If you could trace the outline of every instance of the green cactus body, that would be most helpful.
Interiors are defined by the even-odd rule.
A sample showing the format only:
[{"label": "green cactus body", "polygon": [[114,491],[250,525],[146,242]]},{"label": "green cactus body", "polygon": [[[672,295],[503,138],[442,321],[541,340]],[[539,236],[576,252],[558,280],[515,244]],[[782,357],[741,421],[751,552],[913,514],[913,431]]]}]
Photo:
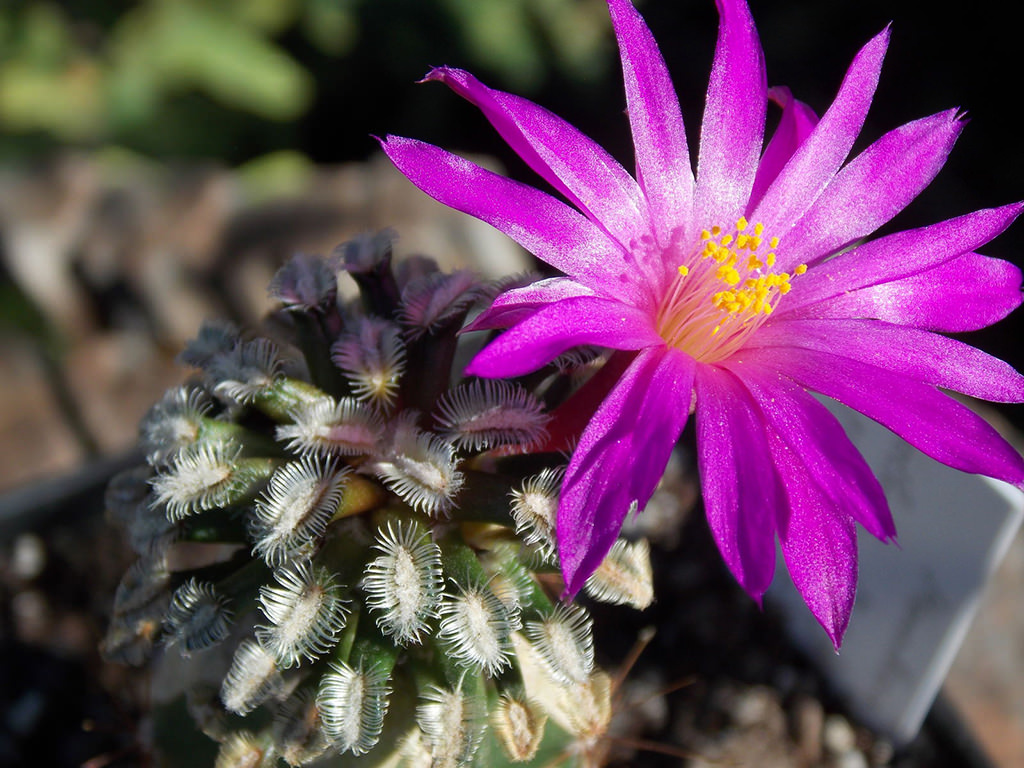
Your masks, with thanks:
[{"label": "green cactus body", "polygon": [[[577,386],[568,362],[522,382],[457,382],[458,337],[468,312],[492,293],[467,271],[444,275],[424,259],[392,269],[389,236],[379,235],[341,246],[332,258],[297,257],[282,268],[271,288],[284,307],[274,316],[275,338],[242,339],[233,328],[208,323],[180,357],[199,371],[194,381],[171,392],[147,414],[140,431],[148,465],[116,477],[107,498],[111,516],[127,526],[140,559],[121,582],[103,651],[114,660],[140,664],[165,647],[162,662],[182,671],[179,695],[162,697],[157,723],[178,722],[168,711],[187,709],[200,730],[219,743],[215,765],[487,766],[592,764],[611,717],[611,680],[595,665],[591,621],[583,606],[558,603],[557,549],[552,531],[563,457],[545,450],[547,414]],[[589,593],[596,599],[645,606],[651,591],[646,546],[623,544]],[[166,765],[195,765],[195,752],[178,756],[173,732],[158,727],[158,748]],[[362,296],[352,306],[338,303],[338,277],[355,279]]]}]

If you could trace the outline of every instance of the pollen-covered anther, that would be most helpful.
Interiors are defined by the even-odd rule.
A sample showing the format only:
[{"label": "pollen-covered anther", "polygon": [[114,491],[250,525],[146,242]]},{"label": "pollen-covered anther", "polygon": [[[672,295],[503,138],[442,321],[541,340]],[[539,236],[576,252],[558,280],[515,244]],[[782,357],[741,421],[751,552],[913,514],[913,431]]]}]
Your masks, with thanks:
[{"label": "pollen-covered anther", "polygon": [[[706,361],[722,358],[736,348],[742,338],[775,310],[779,298],[791,291],[791,278],[806,273],[806,265],[799,265],[791,272],[773,272],[779,240],[777,236],[765,237],[763,223],[752,225],[741,216],[730,233],[717,226],[701,231],[701,245],[688,262],[677,267],[680,277],[661,308],[658,319],[659,332],[668,343]],[[765,243],[772,250],[762,255],[757,251]]]},{"label": "pollen-covered anther", "polygon": [[442,589],[441,550],[431,539],[427,531],[415,521],[408,520],[397,523],[389,523],[386,529],[380,530],[374,548],[382,553],[367,566],[362,587],[367,596],[366,603],[370,610],[377,614],[377,626],[398,645],[418,644],[431,619],[436,617]]},{"label": "pollen-covered anther", "polygon": [[259,603],[270,624],[256,626],[256,635],[261,645],[273,653],[281,667],[286,668],[301,664],[303,660],[314,660],[334,646],[338,634],[346,622],[348,609],[341,586],[336,583],[332,574],[322,567],[305,563],[278,570],[275,574],[278,587],[265,586],[260,589]]}]

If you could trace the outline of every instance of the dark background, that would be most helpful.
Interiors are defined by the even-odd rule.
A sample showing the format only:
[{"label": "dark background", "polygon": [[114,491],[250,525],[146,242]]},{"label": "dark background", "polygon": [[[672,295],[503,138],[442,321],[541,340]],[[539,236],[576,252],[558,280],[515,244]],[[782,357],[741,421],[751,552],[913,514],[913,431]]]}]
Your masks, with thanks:
[{"label": "dark background", "polygon": [[[214,72],[149,75],[123,51],[147,8],[171,5],[164,0],[126,2],[17,0],[0,8],[0,93],[20,76],[7,65],[16,60],[50,72],[97,69],[117,85],[91,100],[96,113],[89,127],[62,129],[9,120],[0,109],[0,164],[27,169],[67,150],[94,152],[113,147],[167,163],[214,162],[234,168],[283,149],[320,165],[363,160],[378,152],[373,136],[393,133],[417,137],[457,151],[497,155],[513,175],[532,181],[531,175],[475,110],[439,85],[414,83],[432,64],[466,66],[490,84],[518,92],[564,115],[629,165],[631,148],[614,45],[601,0],[433,0],[292,0],[277,5],[291,9],[268,22],[267,1],[217,0],[177,5],[210,9],[224,25],[235,24],[278,56],[289,60],[296,88],[279,87],[277,101],[241,98],[244,89]],[[1019,74],[1019,27],[987,5],[944,4],[917,0],[751,0],[765,50],[770,84],[785,84],[820,113],[828,106],[851,58],[862,44],[892,21],[894,34],[878,91],[858,149],[896,125],[955,105],[966,110],[971,120],[940,177],[888,229],[914,227],[1024,196],[1019,122],[1013,112]],[[718,17],[711,0],[645,0],[640,6],[668,61],[695,145]],[[1018,341],[1024,321],[1018,316],[967,339],[1022,368],[1024,354]],[[31,56],[22,51],[30,17],[41,9],[60,34]],[[1024,258],[1016,246],[1018,227],[984,250],[1020,264]],[[226,56],[219,63],[256,73],[262,58],[249,65],[244,44],[235,52],[224,35]],[[498,30],[471,24],[502,7],[512,17],[494,17]],[[482,29],[509,48],[489,50],[479,44]],[[1018,425],[1024,425],[1024,408],[1005,408]],[[571,60],[564,51],[579,39],[581,53]],[[26,325],[17,315],[0,319],[6,326]],[[55,91],[49,104],[68,100],[68,91]],[[97,79],[79,76],[83,88]],[[579,36],[571,25],[587,22]]]}]

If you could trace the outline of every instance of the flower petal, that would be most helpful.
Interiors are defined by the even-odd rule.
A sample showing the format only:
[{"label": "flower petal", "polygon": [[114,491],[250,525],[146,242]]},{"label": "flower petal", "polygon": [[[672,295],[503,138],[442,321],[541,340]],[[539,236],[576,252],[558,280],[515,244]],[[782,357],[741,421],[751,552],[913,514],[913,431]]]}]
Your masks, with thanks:
[{"label": "flower petal", "polygon": [[[747,210],[752,212],[760,201],[766,191],[798,148],[806,139],[818,122],[818,116],[809,106],[793,98],[789,89],[784,87],[774,87],[768,90],[768,97],[780,106],[783,110],[778,126],[762,156],[759,164]],[[752,213],[747,218],[754,218]]]},{"label": "flower petal", "polygon": [[476,356],[466,369],[467,374],[492,378],[520,376],[538,369],[570,348],[583,345],[596,345],[614,349],[633,350],[665,345],[651,325],[647,314],[628,305],[604,298],[580,296],[549,305],[503,333]]},{"label": "flower petal", "polygon": [[1022,303],[1022,274],[1019,268],[1009,262],[969,252],[914,275],[848,292],[808,306],[799,314],[816,317],[867,317],[929,330],[955,333],[981,329],[1001,320]]},{"label": "flower petal", "polygon": [[527,318],[546,306],[563,299],[584,296],[594,296],[594,291],[568,278],[557,277],[540,280],[524,287],[506,290],[495,298],[492,304],[463,329],[463,333],[474,331],[509,327]]},{"label": "flower petal", "polygon": [[829,353],[793,348],[746,349],[742,354],[743,361],[761,367],[770,366],[808,388],[832,398],[877,421],[926,454],[944,464],[963,471],[985,475],[1017,485],[1024,485],[1024,459],[987,422],[968,408],[929,385],[878,367]]},{"label": "flower petal", "polygon": [[573,126],[546,109],[522,97],[489,88],[466,71],[447,67],[432,69],[423,80],[439,80],[479,108],[503,138],[529,166],[626,247],[650,233],[648,205],[637,183],[621,165],[602,148]]},{"label": "flower petal", "polygon": [[707,519],[726,564],[742,587],[756,600],[760,600],[774,573],[776,554],[774,542],[776,511],[784,502],[774,469],[766,460],[768,449],[763,421],[748,392],[731,372],[714,366],[700,365],[695,379],[698,461]]},{"label": "flower petal", "polygon": [[795,313],[807,305],[821,301],[830,301],[851,291],[908,277],[933,268],[955,257],[971,252],[992,240],[1007,228],[1024,209],[1024,203],[1015,203],[998,208],[985,209],[917,229],[899,232],[868,242],[814,267],[793,283],[793,289],[780,304],[778,317],[784,314]]},{"label": "flower petal", "polygon": [[777,440],[771,440],[772,455],[788,499],[788,521],[779,535],[783,555],[794,584],[812,613],[826,631],[838,651],[849,620],[855,598],[857,575],[857,542],[854,520],[837,508],[831,495],[824,493],[808,474],[807,467],[796,454],[781,446]]},{"label": "flower petal", "polygon": [[848,155],[862,127],[873,97],[889,40],[889,31],[887,27],[862,48],[853,60],[834,101],[805,141],[797,148],[752,215],[751,221],[763,222],[767,231],[780,235],[785,232],[804,214],[833,178]]},{"label": "flower petal", "polygon": [[567,596],[575,595],[604,558],[614,542],[631,505],[635,501],[641,509],[645,506],[663,473],[673,447],[682,431],[688,417],[695,363],[688,355],[670,347],[641,351],[597,411],[581,437],[565,475],[557,518],[557,537]]},{"label": "flower petal", "polygon": [[873,319],[815,319],[778,321],[762,328],[749,342],[751,347],[792,347],[825,352],[878,367],[906,377],[978,398],[998,402],[1024,402],[1024,377],[1006,363],[960,341],[926,331],[894,325]]},{"label": "flower petal", "polygon": [[381,146],[398,169],[423,191],[443,204],[474,216],[496,227],[546,263],[602,293],[642,304],[648,300],[646,294],[636,279],[635,268],[625,250],[594,224],[569,206],[530,186],[508,179],[430,144],[396,136],[388,136]]},{"label": "flower petal", "polygon": [[683,120],[678,100],[662,55],[651,33],[630,0],[609,0],[609,8],[619,47],[624,79],[627,105],[635,151],[637,178],[649,203],[659,240],[665,245],[670,241],[674,230],[681,228],[681,239],[686,240],[686,228],[692,226],[694,182]]},{"label": "flower petal", "polygon": [[779,269],[786,270],[800,263],[813,264],[882,226],[900,211],[926,187],[942,167],[963,126],[954,109],[903,125],[882,136],[841,170],[791,231],[781,236],[782,244],[779,250]]},{"label": "flower petal", "polygon": [[[788,379],[745,366],[737,366],[733,371],[749,390],[769,425],[768,434],[778,439],[780,445],[772,449],[777,458],[785,453],[799,462],[806,477],[804,482],[814,482],[837,510],[859,522],[874,536],[884,541],[895,539],[896,529],[881,485],[837,419],[819,401]],[[784,538],[785,526],[780,523],[779,534]]]},{"label": "flower petal", "polygon": [[695,214],[702,227],[717,224],[728,226],[742,214],[749,198],[761,152],[765,120],[767,91],[763,53],[746,0],[716,0],[720,15],[719,33],[702,122],[695,195]]}]

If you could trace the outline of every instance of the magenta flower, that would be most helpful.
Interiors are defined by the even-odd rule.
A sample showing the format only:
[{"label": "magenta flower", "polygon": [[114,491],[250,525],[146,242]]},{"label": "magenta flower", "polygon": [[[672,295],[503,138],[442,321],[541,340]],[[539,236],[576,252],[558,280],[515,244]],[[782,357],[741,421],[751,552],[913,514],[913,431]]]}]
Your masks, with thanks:
[{"label": "magenta flower", "polygon": [[[646,505],[691,412],[695,411],[699,468],[708,522],[726,563],[744,589],[759,601],[774,576],[777,537],[791,574],[807,605],[838,646],[848,622],[856,588],[856,522],[882,541],[895,538],[895,527],[879,483],[832,415],[809,392],[821,393],[873,418],[939,462],[966,471],[1024,485],[1024,460],[980,417],[941,390],[1002,402],[1024,401],[1024,378],[1003,362],[935,332],[970,331],[998,321],[1021,303],[1021,272],[1010,264],[974,252],[1005,229],[1022,209],[1021,203],[977,212],[930,226],[860,242],[903,209],[937,175],[964,123],[954,109],[897,127],[847,161],[872,99],[890,34],[885,29],[854,58],[834,101],[821,118],[782,88],[767,89],[761,46],[744,0],[717,0],[721,19],[694,175],[679,106],[657,43],[629,0],[608,0],[622,63],[636,162],[635,178],[581,132],[528,100],[488,88],[464,71],[444,67],[428,73],[476,105],[515,151],[572,205],[417,140],[388,136],[383,148],[401,171],[433,198],[492,224],[565,275],[505,292],[473,327],[509,329],[471,361],[467,374],[508,378],[531,372],[577,344],[628,351],[631,358],[584,429],[565,475],[557,521],[558,544],[568,595],[577,592],[611,547],[631,504]],[[762,153],[767,100],[783,107],[780,125]]]}]

